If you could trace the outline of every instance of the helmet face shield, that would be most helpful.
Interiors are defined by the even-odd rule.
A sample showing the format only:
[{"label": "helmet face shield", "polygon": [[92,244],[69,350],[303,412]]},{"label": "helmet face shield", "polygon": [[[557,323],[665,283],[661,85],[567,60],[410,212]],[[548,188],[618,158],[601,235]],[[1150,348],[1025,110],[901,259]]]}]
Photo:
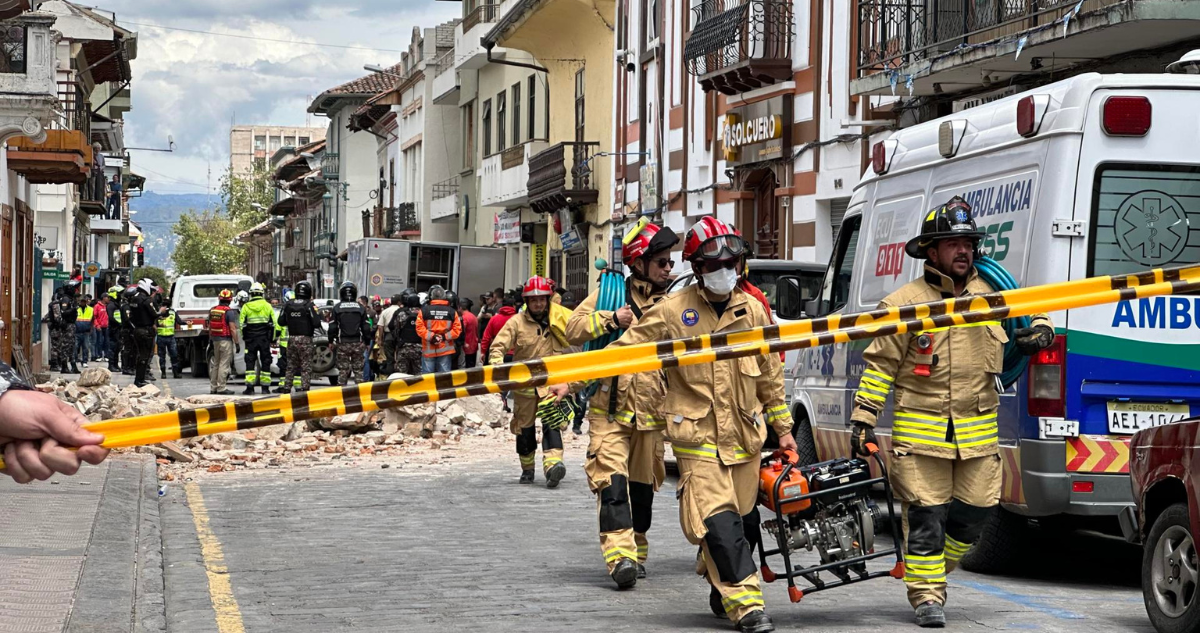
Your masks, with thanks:
[{"label": "helmet face shield", "polygon": [[745,244],[742,238],[732,235],[722,235],[710,239],[702,243],[697,251],[697,256],[704,259],[713,260],[735,259],[740,258],[745,251]]}]

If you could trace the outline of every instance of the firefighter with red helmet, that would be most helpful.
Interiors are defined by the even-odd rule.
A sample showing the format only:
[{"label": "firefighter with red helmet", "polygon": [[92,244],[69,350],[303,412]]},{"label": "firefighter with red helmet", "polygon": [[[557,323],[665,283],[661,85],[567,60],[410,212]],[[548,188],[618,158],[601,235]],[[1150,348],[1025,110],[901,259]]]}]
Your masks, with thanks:
[{"label": "firefighter with red helmet", "polygon": [[[510,351],[514,362],[543,358],[562,353],[568,346],[554,334],[550,325],[550,300],[553,293],[551,282],[546,278],[535,275],[528,280],[521,291],[527,307],[505,323],[490,344],[488,351],[489,365],[500,365]],[[533,484],[537,442],[535,423],[540,399],[552,394],[560,399],[570,392],[569,385],[554,385],[540,391],[533,387],[513,390],[514,402],[510,431],[517,436],[516,447],[522,470],[520,484]],[[565,476],[567,467],[562,463],[563,449],[561,429],[544,422],[542,431],[543,469],[547,488],[555,488]]]},{"label": "firefighter with red helmet", "polygon": [[[742,632],[763,633],[775,630],[764,604],[751,549],[760,537],[756,506],[761,452],[768,424],[776,430],[781,448],[795,450],[791,416],[785,403],[781,365],[774,354],[716,360],[712,363],[664,368],[666,391],[657,413],[665,419],[665,435],[671,442],[681,475],[677,489],[681,526],[688,541],[701,547],[696,571],[710,582],[710,605],[715,613],[728,617]],[[713,217],[703,217],[685,234],[683,258],[690,263],[699,283],[668,295],[633,324],[614,345],[630,345],[718,334],[767,326],[771,322],[762,304],[738,287],[738,264],[747,245],[729,226]]]},{"label": "firefighter with red helmet", "polygon": [[[666,392],[660,372],[651,372],[624,376],[601,381],[588,409],[589,445],[585,466],[590,488],[597,496],[600,543],[609,574],[620,589],[634,587],[638,578],[644,578],[649,549],[646,534],[651,525],[653,497],[665,478],[663,434],[664,421],[656,411]],[[669,252],[680,240],[673,230],[650,223],[643,218],[630,230],[623,241],[622,260],[631,273],[625,282],[627,304],[615,310],[597,310],[601,290],[594,291],[576,308],[567,324],[566,333],[569,344],[578,345],[632,326],[652,307],[666,296],[674,263]]]},{"label": "firefighter with red helmet", "polygon": [[[998,451],[999,374],[1003,371],[1004,344],[1009,340],[1000,321],[982,321],[967,325],[876,338],[862,355],[866,364],[856,395],[850,446],[855,453],[865,454],[867,443],[877,443],[873,429],[890,393],[894,388],[891,475],[893,489],[901,499],[905,534],[905,582],[918,626],[939,628],[945,625],[946,576],[978,538],[986,520],[1000,498],[1001,466]],[[889,308],[994,292],[993,288],[979,276],[974,265],[984,233],[976,227],[969,204],[957,196],[925,215],[920,234],[907,242],[905,252],[914,259],[925,260],[923,277],[908,283],[883,299],[879,308]],[[1016,331],[1017,348],[1029,355],[1054,343],[1054,332],[1047,315],[1032,315],[1030,327]]]}]

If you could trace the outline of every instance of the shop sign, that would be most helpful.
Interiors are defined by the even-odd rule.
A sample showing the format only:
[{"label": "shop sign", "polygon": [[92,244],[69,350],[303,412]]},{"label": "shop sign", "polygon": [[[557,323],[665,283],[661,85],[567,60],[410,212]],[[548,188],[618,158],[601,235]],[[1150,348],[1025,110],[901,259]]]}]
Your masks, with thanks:
[{"label": "shop sign", "polygon": [[531,275],[540,276],[545,277],[547,264],[547,248],[545,244],[532,244],[530,248],[530,265]]},{"label": "shop sign", "polygon": [[585,248],[579,232],[574,226],[566,232],[559,235],[563,251],[572,254],[576,254],[582,252]]},{"label": "shop sign", "polygon": [[520,212],[507,213],[496,213],[494,224],[494,242],[497,244],[512,244],[519,243],[521,239],[521,233]]},{"label": "shop sign", "polygon": [[752,163],[781,157],[791,149],[792,99],[781,96],[735,109],[726,114],[721,127],[723,152],[726,161],[732,164]]}]

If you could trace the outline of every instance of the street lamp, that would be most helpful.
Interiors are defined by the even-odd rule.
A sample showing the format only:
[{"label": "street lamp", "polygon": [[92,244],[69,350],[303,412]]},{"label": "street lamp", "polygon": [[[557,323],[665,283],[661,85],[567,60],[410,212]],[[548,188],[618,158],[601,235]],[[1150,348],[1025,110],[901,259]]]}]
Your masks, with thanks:
[{"label": "street lamp", "polygon": [[152,151],[157,152],[173,152],[176,146],[173,139],[173,135],[168,135],[168,149],[150,148],[145,148],[127,147],[126,150]]},{"label": "street lamp", "polygon": [[392,76],[397,78],[404,79],[406,76],[391,72],[378,65],[372,64],[367,64],[363,67],[366,71]]}]

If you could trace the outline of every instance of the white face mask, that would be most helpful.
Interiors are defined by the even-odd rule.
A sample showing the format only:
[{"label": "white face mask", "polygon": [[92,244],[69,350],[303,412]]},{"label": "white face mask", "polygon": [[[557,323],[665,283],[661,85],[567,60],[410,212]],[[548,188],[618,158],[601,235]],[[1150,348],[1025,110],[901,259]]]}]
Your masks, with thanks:
[{"label": "white face mask", "polygon": [[717,295],[726,295],[730,294],[737,284],[738,276],[735,270],[727,268],[723,268],[717,271],[709,273],[704,273],[702,277],[704,284],[704,288],[710,292]]}]

